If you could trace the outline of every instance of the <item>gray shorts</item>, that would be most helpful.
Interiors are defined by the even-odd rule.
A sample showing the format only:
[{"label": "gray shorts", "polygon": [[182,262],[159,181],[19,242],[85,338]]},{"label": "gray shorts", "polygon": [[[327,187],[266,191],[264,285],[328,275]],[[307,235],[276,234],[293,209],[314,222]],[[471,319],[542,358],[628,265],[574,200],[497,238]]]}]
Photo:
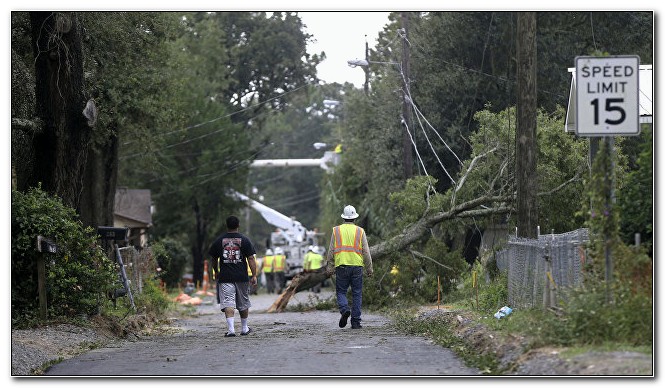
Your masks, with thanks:
[{"label": "gray shorts", "polygon": [[249,296],[249,282],[238,282],[236,283],[217,283],[217,291],[220,302],[220,308],[223,309],[230,307],[236,309],[239,311],[245,311],[251,307]]}]

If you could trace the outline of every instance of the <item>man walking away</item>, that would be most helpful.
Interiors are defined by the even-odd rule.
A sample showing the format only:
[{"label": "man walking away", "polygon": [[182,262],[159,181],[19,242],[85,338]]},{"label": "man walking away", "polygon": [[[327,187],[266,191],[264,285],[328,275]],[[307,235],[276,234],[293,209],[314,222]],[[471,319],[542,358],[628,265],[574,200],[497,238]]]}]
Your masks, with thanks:
[{"label": "man walking away", "polygon": [[[255,286],[257,281],[256,253],[250,239],[246,236],[238,232],[239,228],[239,219],[232,215],[226,219],[227,232],[219,236],[212,244],[208,252],[213,259],[213,263],[218,263],[217,274],[217,290],[220,300],[220,306],[226,317],[228,330],[224,337],[235,337],[234,320],[234,311],[236,307],[240,313],[242,327],[240,335],[248,335],[251,331],[248,325],[248,317],[251,304],[249,299],[250,285]],[[248,275],[248,267],[252,274],[251,279]]]},{"label": "man walking away", "polygon": [[[362,286],[363,266],[368,277],[373,277],[373,269],[369,246],[364,229],[354,224],[354,220],[358,218],[358,214],[353,206],[348,205],[344,208],[342,216],[344,223],[333,228],[326,260],[326,274],[330,275],[335,274],[336,278],[336,294],[338,307],[341,315],[339,323],[340,328],[346,327],[350,315],[352,329],[361,329]],[[346,295],[350,285],[352,293],[352,306],[349,310],[349,304]]]}]

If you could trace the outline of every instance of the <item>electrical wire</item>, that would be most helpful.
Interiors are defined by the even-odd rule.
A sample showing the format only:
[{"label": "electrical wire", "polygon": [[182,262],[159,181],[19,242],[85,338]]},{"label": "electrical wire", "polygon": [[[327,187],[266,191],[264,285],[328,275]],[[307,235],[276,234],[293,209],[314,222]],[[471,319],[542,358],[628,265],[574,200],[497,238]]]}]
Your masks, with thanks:
[{"label": "electrical wire", "polygon": [[419,161],[425,173],[425,175],[429,175],[425,166],[418,150],[416,144],[410,131],[409,128],[408,124],[405,119],[403,115],[401,115],[401,120],[408,134],[415,151]]},{"label": "electrical wire", "polygon": [[[308,80],[305,84],[292,90],[282,93],[261,103],[253,105],[247,107],[234,112],[217,117],[207,121],[176,130],[171,131],[152,135],[152,137],[156,137],[169,135],[175,133],[186,131],[196,128],[218,121],[222,119],[231,117],[235,115],[261,106],[267,104],[272,101],[280,98],[286,95],[297,91],[307,86],[311,85],[320,86],[319,84]],[[121,145],[129,145],[137,141],[137,140],[126,142]]]}]

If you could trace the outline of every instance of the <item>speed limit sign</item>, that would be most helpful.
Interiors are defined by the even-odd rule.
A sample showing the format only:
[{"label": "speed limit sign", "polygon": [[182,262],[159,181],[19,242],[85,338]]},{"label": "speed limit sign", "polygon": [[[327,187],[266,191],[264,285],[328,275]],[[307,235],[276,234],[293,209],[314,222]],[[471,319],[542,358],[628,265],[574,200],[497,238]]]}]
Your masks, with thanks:
[{"label": "speed limit sign", "polygon": [[638,135],[640,133],[639,114],[639,56],[633,56],[591,57],[581,56],[576,58],[576,108],[577,116],[576,135],[581,136],[590,136]]}]

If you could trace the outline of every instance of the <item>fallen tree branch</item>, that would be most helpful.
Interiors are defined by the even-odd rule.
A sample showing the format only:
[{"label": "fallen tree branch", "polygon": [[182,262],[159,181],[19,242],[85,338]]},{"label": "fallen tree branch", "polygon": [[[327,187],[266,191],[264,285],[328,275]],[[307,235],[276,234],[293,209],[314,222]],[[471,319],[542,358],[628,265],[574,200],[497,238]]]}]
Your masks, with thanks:
[{"label": "fallen tree branch", "polygon": [[417,257],[424,258],[432,261],[440,266],[450,270],[452,271],[454,269],[441,263],[430,257],[419,252],[413,250],[409,250],[409,252],[413,255]]},{"label": "fallen tree branch", "polygon": [[[494,203],[504,203],[508,198],[504,196],[483,196],[456,206],[447,211],[437,213],[424,217],[407,227],[399,234],[374,246],[370,246],[370,252],[373,260],[382,258],[393,252],[404,250],[411,244],[419,239],[434,226],[446,220],[457,218],[467,218],[509,213],[512,209],[509,205],[502,204],[494,208],[478,208],[482,205]],[[291,297],[302,290],[306,290],[322,282],[329,277],[323,271],[313,273],[301,273],[294,276],[290,283],[284,291],[266,312],[283,312]],[[410,251],[421,257],[430,258],[414,251]]]},{"label": "fallen tree branch", "polygon": [[565,182],[564,182],[555,188],[546,192],[540,192],[536,194],[539,196],[544,196],[551,195],[564,188],[568,185],[574,182],[583,180],[582,179],[580,175],[581,175],[581,171],[578,171],[573,177]]},{"label": "fallen tree branch", "polygon": [[326,280],[329,276],[324,273],[326,272],[312,272],[308,273],[300,273],[294,276],[289,284],[281,295],[277,298],[273,304],[266,312],[282,312],[286,307],[291,297],[302,290],[306,290]]}]

